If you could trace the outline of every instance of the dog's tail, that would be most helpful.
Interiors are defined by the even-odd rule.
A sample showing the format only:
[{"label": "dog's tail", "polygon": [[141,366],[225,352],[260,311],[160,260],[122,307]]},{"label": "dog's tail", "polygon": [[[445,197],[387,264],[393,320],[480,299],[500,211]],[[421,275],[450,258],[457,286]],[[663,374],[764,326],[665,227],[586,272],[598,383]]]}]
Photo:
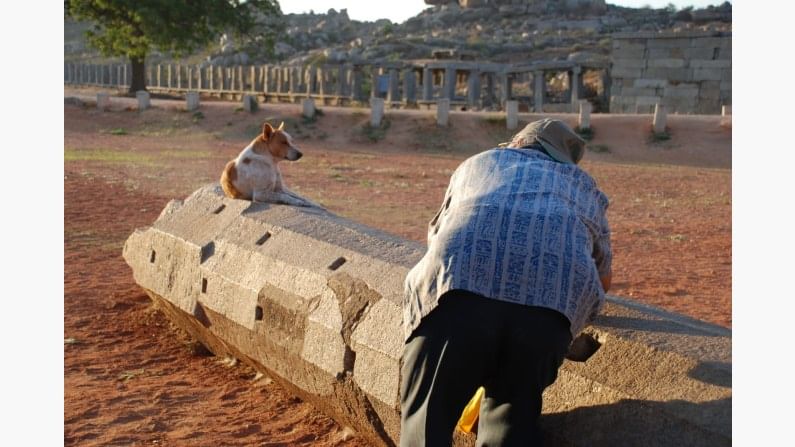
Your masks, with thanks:
[{"label": "dog's tail", "polygon": [[220,184],[226,196],[235,199],[243,199],[244,197],[242,193],[234,186],[234,182],[237,178],[237,173],[234,159],[233,161],[228,162],[221,174]]}]

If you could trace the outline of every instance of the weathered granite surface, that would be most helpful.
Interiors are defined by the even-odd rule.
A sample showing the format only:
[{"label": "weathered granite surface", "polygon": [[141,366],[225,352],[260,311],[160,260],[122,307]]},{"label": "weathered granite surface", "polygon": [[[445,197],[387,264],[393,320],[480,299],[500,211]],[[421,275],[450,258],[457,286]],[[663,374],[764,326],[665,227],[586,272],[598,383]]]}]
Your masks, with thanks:
[{"label": "weathered granite surface", "polygon": [[[224,198],[217,185],[207,185],[183,201],[171,201],[152,226],[134,231],[124,246],[124,258],[132,268],[135,280],[170,318],[217,354],[244,360],[369,440],[374,445],[395,445],[399,437],[399,404],[400,358],[402,353],[401,306],[403,277],[424,253],[425,247],[316,209],[254,203]],[[603,314],[588,331],[603,345],[585,364],[566,361],[555,384],[546,391],[542,422],[552,445],[612,446],[617,445],[731,445],[731,331],[619,299],[611,298]],[[456,435],[456,445],[472,445],[472,436]]]}]

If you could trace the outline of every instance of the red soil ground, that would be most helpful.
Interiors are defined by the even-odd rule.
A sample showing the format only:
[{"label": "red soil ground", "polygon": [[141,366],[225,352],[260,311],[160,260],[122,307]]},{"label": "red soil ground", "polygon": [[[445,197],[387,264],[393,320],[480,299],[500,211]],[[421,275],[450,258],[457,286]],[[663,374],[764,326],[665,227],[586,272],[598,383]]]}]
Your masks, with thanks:
[{"label": "red soil ground", "polygon": [[[287,184],[339,215],[422,242],[427,222],[438,208],[453,169],[468,156],[506,140],[511,135],[497,116],[453,112],[449,129],[437,129],[430,111],[387,111],[390,127],[381,133],[366,130],[367,110],[323,108],[324,114],[311,123],[301,119],[297,105],[266,105],[254,115],[241,112],[235,103],[205,102],[200,116],[185,112],[182,102],[154,101],[155,108],[141,113],[132,109],[133,102],[113,98],[114,108],[103,113],[90,106],[65,105],[64,328],[64,441],[66,445],[265,445],[360,446],[367,445],[349,431],[243,365],[228,365],[205,353],[165,319],[136,284],[120,253],[125,239],[136,228],[150,224],[171,198],[183,198],[204,183],[216,181],[225,162],[234,157],[266,121],[284,122],[306,154],[299,162],[282,165]],[[670,117],[671,140],[656,143],[648,139],[648,117],[594,115],[595,138],[583,164],[611,199],[609,214],[615,251],[613,293],[731,328],[731,129],[719,126],[719,117]],[[91,95],[93,91],[67,91],[64,96]],[[559,115],[574,125],[574,115]],[[523,114],[521,123],[538,117]]]}]

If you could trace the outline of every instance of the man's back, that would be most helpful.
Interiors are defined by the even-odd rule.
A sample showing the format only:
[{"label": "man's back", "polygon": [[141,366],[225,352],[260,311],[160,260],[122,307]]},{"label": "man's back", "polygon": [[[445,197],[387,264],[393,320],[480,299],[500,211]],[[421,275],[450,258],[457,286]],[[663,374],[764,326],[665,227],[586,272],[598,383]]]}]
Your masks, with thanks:
[{"label": "man's back", "polygon": [[598,277],[608,274],[610,265],[609,230],[605,214],[608,201],[590,176],[575,165],[556,162],[541,151],[530,149],[497,149],[481,153],[463,162],[453,175],[441,210],[429,227],[428,253],[408,275],[406,282],[409,299],[404,322],[407,335],[435,306],[444,292],[454,289],[464,289],[493,299],[558,310],[570,320],[572,334],[576,335],[602,305],[605,296]]}]

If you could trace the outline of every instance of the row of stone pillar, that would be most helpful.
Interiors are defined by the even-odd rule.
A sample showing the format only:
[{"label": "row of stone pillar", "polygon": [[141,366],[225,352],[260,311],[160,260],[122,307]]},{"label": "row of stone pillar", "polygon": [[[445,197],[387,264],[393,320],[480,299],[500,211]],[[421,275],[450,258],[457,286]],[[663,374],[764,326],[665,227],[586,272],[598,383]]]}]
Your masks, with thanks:
[{"label": "row of stone pillar", "polygon": [[[168,89],[228,92],[254,92],[290,96],[311,96],[345,98],[358,102],[365,101],[363,66],[308,67],[252,66],[221,67],[217,66],[203,67],[172,65],[149,66],[146,72],[148,86]],[[370,71],[370,98],[385,98],[387,103],[393,105],[400,104],[435,103],[440,99],[447,99],[452,103],[461,103],[473,108],[496,106],[500,109],[513,98],[513,84],[516,73],[463,69],[451,66],[442,68],[414,67],[400,69],[396,67],[372,67]],[[129,70],[127,65],[103,65],[65,64],[65,82],[71,84],[84,84],[106,86],[129,86]],[[533,110],[541,113],[546,97],[545,71],[536,69],[533,73]],[[569,103],[576,104],[579,100],[582,68],[575,66],[569,72]],[[461,98],[457,95],[458,85],[465,85],[466,94]],[[421,97],[418,102],[418,82],[421,88]],[[485,89],[481,84],[485,79]]]},{"label": "row of stone pillar", "polygon": [[99,64],[78,64],[68,63],[64,65],[64,81],[68,84],[75,84],[105,86],[125,86],[129,85],[130,78],[128,65],[124,64],[113,64],[109,65]]}]

